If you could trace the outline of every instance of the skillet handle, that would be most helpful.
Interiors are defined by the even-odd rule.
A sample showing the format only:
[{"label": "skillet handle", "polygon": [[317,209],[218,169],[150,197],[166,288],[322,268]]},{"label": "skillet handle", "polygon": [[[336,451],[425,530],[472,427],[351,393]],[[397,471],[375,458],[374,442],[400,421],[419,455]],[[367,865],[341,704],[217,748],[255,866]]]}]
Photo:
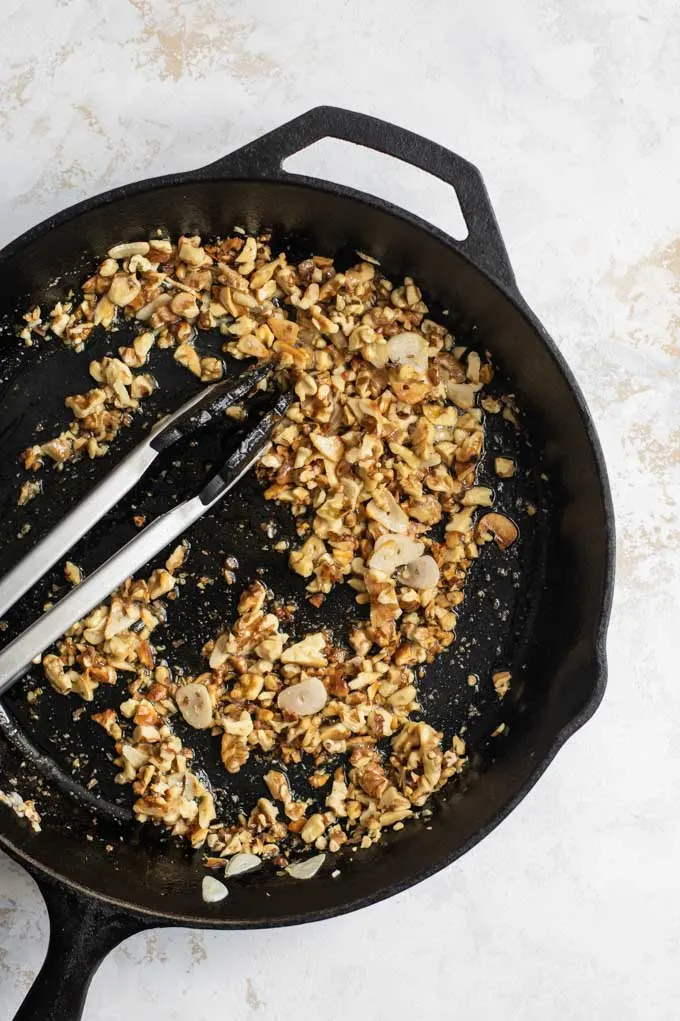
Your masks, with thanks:
[{"label": "skillet handle", "polygon": [[81,1021],[87,993],[94,974],[104,957],[117,945],[129,936],[152,926],[143,919],[117,910],[48,878],[44,874],[29,870],[38,884],[47,906],[50,923],[49,943],[45,960],[13,1021]]},{"label": "skillet handle", "polygon": [[[325,137],[331,137],[357,144],[401,160],[437,177],[455,189],[468,230],[468,236],[463,242],[447,237],[447,241],[505,286],[516,291],[515,278],[490,200],[480,172],[473,164],[442,146],[412,132],[377,118],[336,107],[320,105],[203,168],[199,176],[212,176],[216,173],[225,176],[286,180],[295,177],[282,170],[281,164],[287,158]],[[389,203],[379,200],[384,207],[392,209]]]}]

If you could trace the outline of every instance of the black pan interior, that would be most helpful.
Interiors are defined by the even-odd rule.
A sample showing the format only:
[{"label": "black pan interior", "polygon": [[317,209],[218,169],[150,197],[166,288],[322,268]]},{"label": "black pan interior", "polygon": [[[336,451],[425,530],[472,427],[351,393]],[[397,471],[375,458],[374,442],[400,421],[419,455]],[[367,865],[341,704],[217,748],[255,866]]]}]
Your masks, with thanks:
[{"label": "black pan interior", "polygon": [[[0,275],[0,380],[0,571],[7,571],[141,436],[153,417],[175,407],[198,386],[167,352],[156,352],[150,367],[161,383],[147,414],[122,436],[107,458],[43,472],[44,494],[23,509],[16,506],[18,488],[25,475],[16,457],[37,435],[54,435],[70,420],[62,398],[89,387],[88,362],[125,343],[126,333],[94,336],[85,354],[75,355],[53,341],[28,349],[14,336],[18,313],[36,302],[46,306],[80,282],[94,260],[114,242],[146,235],[153,228],[215,236],[234,226],[274,228],[274,244],[293,255],[334,254],[341,266],[353,260],[355,247],[374,254],[392,278],[409,273],[421,283],[435,313],[449,322],[462,343],[490,350],[497,368],[496,390],[515,394],[523,413],[520,431],[499,416],[487,416],[487,448],[479,479],[496,489],[498,506],[520,524],[520,540],[505,554],[488,545],[470,573],[453,651],[427,670],[419,683],[424,714],[449,734],[463,731],[474,757],[470,774],[441,794],[431,817],[390,835],[383,846],[338,858],[339,877],[325,873],[306,885],[266,872],[243,877],[220,906],[208,908],[200,901],[201,857],[176,846],[151,827],[140,828],[132,821],[129,789],[115,786],[109,739],[88,715],[122,700],[119,689],[99,688],[91,705],[54,694],[35,669],[5,700],[0,763],[27,796],[26,785],[39,784],[44,831],[36,836],[4,812],[0,818],[4,837],[45,866],[102,895],[162,915],[210,924],[267,924],[348,909],[406,886],[453,859],[500,818],[573,720],[593,699],[598,683],[597,645],[606,571],[606,525],[601,482],[579,403],[534,323],[487,278],[451,248],[401,218],[347,196],[293,184],[218,181],[171,184],[129,193],[67,220],[9,255]],[[300,635],[323,624],[340,639],[359,611],[348,588],[336,589],[319,611],[304,600],[304,583],[286,568],[286,555],[272,549],[278,538],[294,538],[290,514],[262,499],[260,483],[251,475],[235,494],[192,529],[188,582],[171,608],[163,637],[167,658],[190,672],[200,668],[200,646],[233,618],[237,594],[248,581],[259,576],[280,599],[296,601],[300,609],[288,631]],[[134,533],[133,514],[150,518],[196,488],[234,441],[234,430],[219,428],[168,452],[142,485],[120,503],[74,550],[71,559],[88,571]],[[197,748],[225,816],[267,794],[256,758],[236,778],[224,774],[214,742],[197,743],[193,730],[186,740]],[[3,644],[66,585],[57,568],[7,615]],[[498,452],[515,458],[521,469],[512,480],[498,481],[491,466]],[[501,705],[492,687],[491,672],[511,668],[514,687]],[[220,570],[227,555],[238,557],[237,584],[227,587]],[[302,771],[290,775],[295,791],[310,794]],[[219,351],[220,337],[201,335],[203,351]],[[470,673],[480,676],[478,690],[466,684]],[[539,510],[532,518],[526,513],[529,502]],[[31,704],[26,694],[44,688]]]}]

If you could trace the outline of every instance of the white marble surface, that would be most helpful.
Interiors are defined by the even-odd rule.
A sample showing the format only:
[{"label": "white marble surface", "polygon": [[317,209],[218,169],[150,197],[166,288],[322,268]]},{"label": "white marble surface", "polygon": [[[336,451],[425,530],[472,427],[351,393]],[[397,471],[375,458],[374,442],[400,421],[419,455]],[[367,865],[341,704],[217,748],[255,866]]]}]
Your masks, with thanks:
[{"label": "white marble surface", "polygon": [[[263,0],[253,5],[217,0],[3,0],[0,45],[0,244],[64,205],[122,182],[205,163],[318,102],[343,104],[397,121],[463,153],[481,167],[493,198],[522,289],[571,362],[598,423],[614,487],[619,529],[618,584],[609,644],[610,682],[605,703],[592,722],[567,745],[539,785],[504,825],[455,866],[410,892],[362,913],[312,927],[248,934],[204,934],[175,930],[134,937],[110,956],[95,977],[85,1012],[86,1021],[163,1019],[344,1018],[350,1013],[379,1021],[459,1015],[474,1021],[675,1021],[680,1014],[680,869],[680,748],[676,735],[680,698],[677,664],[680,575],[680,117],[678,113],[680,8],[675,0],[522,0],[337,2],[332,4]],[[11,1018],[46,951],[46,915],[38,893],[24,873],[3,858],[0,862],[0,1021]],[[332,157],[333,174],[384,193],[384,174],[363,163],[356,173],[349,150]],[[424,202],[435,219],[447,216],[445,201],[423,184],[404,186],[404,203]],[[389,188],[398,198],[401,178],[397,168]],[[307,162],[330,173],[327,159]]]}]

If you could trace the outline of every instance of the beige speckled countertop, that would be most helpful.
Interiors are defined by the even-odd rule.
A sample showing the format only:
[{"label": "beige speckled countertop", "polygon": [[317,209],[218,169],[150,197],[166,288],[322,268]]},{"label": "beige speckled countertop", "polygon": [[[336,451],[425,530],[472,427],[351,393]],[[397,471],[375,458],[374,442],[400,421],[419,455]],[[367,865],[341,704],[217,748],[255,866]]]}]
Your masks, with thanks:
[{"label": "beige speckled countertop", "polygon": [[[401,0],[237,4],[226,0],[3,0],[0,46],[0,245],[64,205],[126,181],[203,164],[309,107],[324,102],[350,106],[408,126],[464,154],[483,170],[522,290],[559,344],[581,383],[598,425],[611,475],[618,517],[618,583],[609,643],[610,681],[605,703],[589,725],[569,742],[536,789],[501,827],[458,864],[413,890],[354,916],[294,930],[224,934],[167,930],[132,938],[106,960],[94,979],[85,1013],[87,1021],[321,1018],[338,1021],[349,1014],[381,1021],[460,1015],[472,1021],[675,1021],[680,1014],[680,869],[680,748],[676,735],[680,701],[677,661],[680,590],[680,86],[680,8],[674,0],[540,0],[408,3]],[[45,953],[48,922],[39,894],[25,874],[0,854],[0,1021],[11,1018]],[[305,166],[422,209],[437,223],[449,214],[446,195],[395,170],[387,194],[384,172],[346,147],[306,155]]]}]

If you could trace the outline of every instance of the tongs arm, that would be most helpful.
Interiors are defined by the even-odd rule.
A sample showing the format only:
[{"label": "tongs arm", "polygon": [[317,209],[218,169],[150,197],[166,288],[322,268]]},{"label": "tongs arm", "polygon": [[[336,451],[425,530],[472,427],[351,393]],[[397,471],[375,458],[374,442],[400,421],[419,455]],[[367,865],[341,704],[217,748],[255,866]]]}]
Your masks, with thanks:
[{"label": "tongs arm", "polygon": [[162,451],[202,425],[216,414],[241,401],[270,371],[268,366],[262,365],[249,370],[235,379],[215,384],[199,392],[175,412],[159,421],[145,439],[136,447],[7,574],[0,581],[0,618],[60,559],[135,485]]},{"label": "tongs arm", "polygon": [[24,674],[36,657],[68,631],[71,626],[94,609],[128,578],[185,531],[233,488],[269,448],[271,431],[290,405],[290,395],[283,395],[248,435],[218,473],[206,485],[200,493],[157,518],[6,647],[0,654],[0,695]]}]

